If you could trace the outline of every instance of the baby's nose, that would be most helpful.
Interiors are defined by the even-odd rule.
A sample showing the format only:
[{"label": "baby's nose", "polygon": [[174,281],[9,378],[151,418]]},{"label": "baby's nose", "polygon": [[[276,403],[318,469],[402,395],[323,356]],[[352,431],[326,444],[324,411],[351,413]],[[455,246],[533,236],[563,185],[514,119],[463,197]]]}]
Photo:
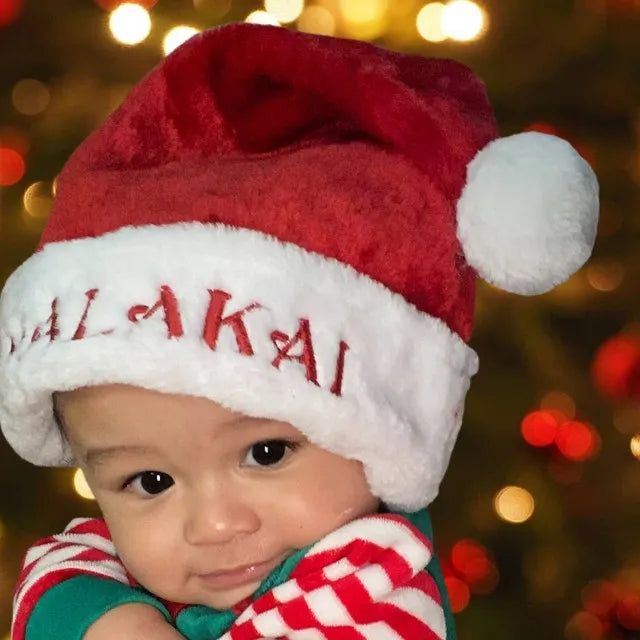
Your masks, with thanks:
[{"label": "baby's nose", "polygon": [[260,521],[256,512],[248,503],[228,490],[219,490],[215,491],[200,491],[189,497],[184,524],[184,538],[190,545],[200,545],[223,544],[231,541],[236,535],[253,533],[260,528]]}]

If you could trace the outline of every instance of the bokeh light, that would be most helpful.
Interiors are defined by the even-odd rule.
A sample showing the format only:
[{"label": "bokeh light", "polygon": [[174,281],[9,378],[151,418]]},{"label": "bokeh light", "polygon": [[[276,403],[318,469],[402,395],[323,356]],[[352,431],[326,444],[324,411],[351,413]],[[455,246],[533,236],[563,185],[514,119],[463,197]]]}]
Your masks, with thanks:
[{"label": "bokeh light", "polygon": [[362,39],[372,39],[381,35],[386,28],[387,14],[389,6],[387,0],[340,0],[339,5],[340,11],[346,27],[350,34],[354,37]]},{"label": "bokeh light", "polygon": [[[125,0],[93,0],[97,5],[104,10],[111,12],[120,5],[127,1]],[[136,4],[140,5],[147,9],[150,9],[157,4],[158,0],[136,0]]]},{"label": "bokeh light", "polygon": [[335,34],[336,28],[336,23],[333,14],[327,9],[321,6],[314,5],[305,8],[301,14],[297,22],[297,26],[298,30],[304,32],[330,36]]},{"label": "bokeh light", "polygon": [[20,15],[23,5],[24,0],[0,0],[0,28],[4,27],[14,22]]},{"label": "bokeh light", "polygon": [[597,617],[587,611],[580,611],[573,616],[567,623],[565,630],[565,635],[568,640],[601,640],[605,638],[604,634],[605,630],[601,620]]},{"label": "bokeh light", "polygon": [[283,24],[287,24],[293,22],[299,18],[304,8],[304,0],[265,0],[265,10],[279,22]]},{"label": "bokeh light", "polygon": [[280,26],[280,24],[276,18],[267,12],[262,10],[258,10],[250,13],[245,20],[245,22],[255,24],[276,26]]},{"label": "bokeh light", "polygon": [[457,41],[471,41],[480,37],[486,29],[486,19],[485,14],[478,4],[469,0],[454,0],[445,5],[442,15],[441,22],[442,31],[448,37]]},{"label": "bokeh light", "polygon": [[631,440],[630,445],[630,449],[634,457],[640,460],[640,434],[636,434]]},{"label": "bokeh light", "polygon": [[121,43],[130,46],[138,44],[146,39],[151,30],[151,19],[147,10],[139,4],[133,3],[123,3],[111,12],[109,19],[109,27],[114,38]]},{"label": "bokeh light", "polygon": [[581,611],[573,616],[566,625],[565,634],[568,640],[599,640],[604,638],[604,628],[603,624],[599,618],[593,614],[585,611]]},{"label": "bokeh light", "polygon": [[608,260],[603,259],[596,261],[592,261],[585,267],[585,275],[588,283],[594,290],[605,292],[613,291],[620,286],[624,278],[625,269],[620,261],[614,259]]},{"label": "bokeh light", "polygon": [[469,603],[471,594],[468,585],[462,580],[454,576],[448,576],[444,579],[452,611],[455,614],[459,613],[467,607]]},{"label": "bokeh light", "polygon": [[640,431],[640,407],[635,403],[631,403],[618,407],[613,411],[613,424],[616,430],[627,435],[634,435]]},{"label": "bokeh light", "polygon": [[625,629],[631,631],[640,631],[640,594],[636,593],[628,593],[623,596],[618,604],[616,611],[616,617],[620,625]]},{"label": "bokeh light", "polygon": [[491,558],[488,550],[481,543],[471,539],[462,539],[455,543],[450,554],[451,564],[456,574],[466,582],[472,592],[485,595],[492,592],[498,584],[499,577],[498,572]]},{"label": "bokeh light", "polygon": [[199,30],[193,27],[185,25],[178,25],[167,32],[163,40],[163,50],[165,55],[168,55],[192,37],[198,34]]},{"label": "bokeh light", "polygon": [[19,113],[30,116],[38,114],[45,110],[50,101],[50,93],[48,87],[43,83],[34,79],[28,78],[20,81],[14,85],[12,92],[12,102],[14,107]]},{"label": "bokeh light", "polygon": [[510,523],[517,524],[523,523],[530,519],[534,512],[535,506],[535,502],[533,497],[530,492],[523,488],[515,486],[507,486],[498,492],[494,499],[494,507],[499,517],[504,520]]},{"label": "bokeh light", "polygon": [[592,366],[592,374],[596,385],[600,392],[613,399],[629,399],[635,397],[640,397],[640,339],[633,335],[616,335],[603,343],[596,352]]},{"label": "bokeh light", "polygon": [[593,580],[584,587],[581,593],[582,602],[585,610],[599,617],[605,617],[610,615],[614,611],[620,595],[618,587],[612,582],[600,580]]},{"label": "bokeh light", "polygon": [[573,419],[576,414],[576,405],[574,399],[567,393],[559,391],[550,391],[543,396],[540,401],[540,409],[544,410],[555,411],[559,411],[568,419]]},{"label": "bokeh light", "polygon": [[15,184],[21,180],[24,175],[26,168],[24,159],[20,153],[14,149],[0,146],[0,186],[10,186]]},{"label": "bokeh light", "polygon": [[556,418],[550,411],[540,410],[531,412],[524,417],[521,424],[521,432],[523,437],[528,444],[537,447],[544,447],[552,445],[554,443],[558,429],[558,422]]},{"label": "bokeh light", "polygon": [[464,539],[458,541],[453,547],[451,553],[451,562],[454,568],[468,580],[472,580],[477,579],[486,573],[486,566],[489,561],[487,555],[486,551],[482,545],[475,541],[470,539]]},{"label": "bokeh light", "polygon": [[93,494],[91,490],[84,474],[79,467],[75,472],[73,478],[73,483],[74,489],[78,495],[85,499],[90,500],[95,500],[95,496]]},{"label": "bokeh light", "polygon": [[348,22],[355,23],[365,23],[377,20],[388,8],[386,0],[340,0],[340,9],[343,16]]},{"label": "bokeh light", "polygon": [[23,206],[26,214],[34,218],[47,218],[53,204],[53,194],[51,185],[43,181],[39,181],[30,185],[25,191],[23,197]]},{"label": "bokeh light", "polygon": [[600,443],[600,438],[596,431],[592,426],[576,420],[563,423],[558,429],[556,437],[556,444],[559,450],[567,459],[578,462],[586,460],[592,457],[597,453]]},{"label": "bokeh light", "polygon": [[430,42],[440,42],[446,40],[447,36],[442,29],[442,20],[443,12],[445,7],[444,3],[438,2],[433,2],[424,6],[419,12],[416,19],[416,24],[418,32],[422,38]]}]

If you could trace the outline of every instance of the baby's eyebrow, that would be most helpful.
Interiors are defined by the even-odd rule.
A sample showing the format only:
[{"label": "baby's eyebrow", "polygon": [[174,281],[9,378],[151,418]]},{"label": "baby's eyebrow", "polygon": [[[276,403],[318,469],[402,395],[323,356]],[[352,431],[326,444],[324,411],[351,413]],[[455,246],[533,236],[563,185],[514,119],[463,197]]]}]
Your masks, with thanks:
[{"label": "baby's eyebrow", "polygon": [[95,467],[101,465],[109,459],[124,454],[129,454],[158,453],[157,449],[153,447],[144,445],[119,445],[117,446],[91,448],[87,449],[82,456],[85,464],[89,467]]}]

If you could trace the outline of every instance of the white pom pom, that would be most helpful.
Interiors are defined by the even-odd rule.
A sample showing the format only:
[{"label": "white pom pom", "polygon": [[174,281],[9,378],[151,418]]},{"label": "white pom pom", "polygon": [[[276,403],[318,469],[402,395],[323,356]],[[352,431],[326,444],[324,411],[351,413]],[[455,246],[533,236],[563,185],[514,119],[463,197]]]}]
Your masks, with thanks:
[{"label": "white pom pom", "polygon": [[591,168],[569,143],[557,137],[534,132],[527,132],[495,140],[482,149],[468,165],[467,182],[457,206],[458,235],[468,263],[487,281],[509,292],[531,295],[545,292],[567,279],[584,264],[590,255],[595,239],[598,215],[598,182]]}]

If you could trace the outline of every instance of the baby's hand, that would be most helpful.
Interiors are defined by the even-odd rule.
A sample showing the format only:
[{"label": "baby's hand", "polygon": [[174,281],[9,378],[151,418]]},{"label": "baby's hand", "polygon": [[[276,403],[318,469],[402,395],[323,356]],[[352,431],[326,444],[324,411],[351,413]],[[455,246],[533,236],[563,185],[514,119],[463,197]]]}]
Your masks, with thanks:
[{"label": "baby's hand", "polygon": [[116,607],[105,614],[92,624],[84,635],[83,640],[129,640],[184,640],[183,636],[167,622],[160,611],[149,605],[141,603],[130,603]]}]

